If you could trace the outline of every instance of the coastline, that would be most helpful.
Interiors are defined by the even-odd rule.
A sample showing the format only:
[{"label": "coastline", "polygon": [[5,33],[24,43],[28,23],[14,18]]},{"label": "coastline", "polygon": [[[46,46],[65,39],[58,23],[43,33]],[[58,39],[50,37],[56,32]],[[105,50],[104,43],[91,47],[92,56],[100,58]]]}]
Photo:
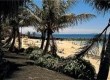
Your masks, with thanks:
[{"label": "coastline", "polygon": [[[79,40],[86,40],[91,39],[98,34],[53,34],[53,37],[56,39],[65,39],[69,40],[73,39],[76,40],[74,39]],[[21,35],[28,36],[29,38],[40,39],[41,38],[41,34],[37,34],[37,33],[33,35],[32,32],[30,35],[26,34],[28,35],[24,34]]]}]

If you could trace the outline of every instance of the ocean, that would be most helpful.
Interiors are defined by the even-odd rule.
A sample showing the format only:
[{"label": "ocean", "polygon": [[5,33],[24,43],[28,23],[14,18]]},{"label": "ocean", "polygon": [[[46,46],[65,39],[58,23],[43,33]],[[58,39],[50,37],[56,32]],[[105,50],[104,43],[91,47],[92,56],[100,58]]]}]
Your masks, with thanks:
[{"label": "ocean", "polygon": [[[53,34],[54,38],[59,38],[66,39],[64,38],[69,39],[89,39],[93,38],[96,34]],[[41,35],[40,34],[36,34],[36,37],[41,37]]]},{"label": "ocean", "polygon": [[68,38],[75,39],[89,39],[93,38],[96,34],[54,34],[53,36],[56,38],[65,38],[70,39]]}]

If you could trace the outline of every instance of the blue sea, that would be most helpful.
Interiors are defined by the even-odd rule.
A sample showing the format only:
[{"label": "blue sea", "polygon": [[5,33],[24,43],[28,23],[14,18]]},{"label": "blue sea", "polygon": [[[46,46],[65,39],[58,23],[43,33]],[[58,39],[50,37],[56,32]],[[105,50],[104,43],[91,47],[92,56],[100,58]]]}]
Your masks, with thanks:
[{"label": "blue sea", "polygon": [[[54,38],[60,38],[73,39],[89,39],[93,38],[96,34],[53,34]],[[40,37],[41,35],[40,34],[36,34],[36,37]]]},{"label": "blue sea", "polygon": [[93,38],[96,34],[54,34],[53,36],[57,38],[65,38],[69,39],[67,38],[76,39],[80,39],[78,38],[83,39],[89,39]]}]

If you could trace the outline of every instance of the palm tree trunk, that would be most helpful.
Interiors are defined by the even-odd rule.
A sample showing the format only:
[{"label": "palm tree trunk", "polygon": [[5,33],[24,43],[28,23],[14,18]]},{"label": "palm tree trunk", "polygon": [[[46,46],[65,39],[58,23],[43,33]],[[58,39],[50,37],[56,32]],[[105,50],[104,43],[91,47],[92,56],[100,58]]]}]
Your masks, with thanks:
[{"label": "palm tree trunk", "polygon": [[57,56],[56,51],[57,51],[57,47],[54,39],[52,34],[51,33],[52,43],[52,48],[51,46],[52,50],[51,48],[52,55],[56,57]]},{"label": "palm tree trunk", "polygon": [[99,71],[98,73],[97,80],[107,80],[108,75],[109,71],[110,61],[110,33],[109,35],[107,47],[105,53],[102,57],[104,59],[101,59]]},{"label": "palm tree trunk", "polygon": [[13,36],[13,32],[12,32],[8,39],[6,41],[4,45],[2,46],[5,47],[10,44],[10,43],[12,40]]},{"label": "palm tree trunk", "polygon": [[42,38],[41,46],[40,49],[43,49],[44,44],[45,40],[46,39]]},{"label": "palm tree trunk", "polygon": [[47,29],[47,40],[45,48],[43,52],[43,54],[46,54],[48,50],[50,42],[50,37],[52,33],[51,34],[51,29],[49,29],[51,28]]},{"label": "palm tree trunk", "polygon": [[41,39],[42,39],[41,46],[40,48],[43,49],[45,40],[46,35],[46,31],[44,31],[40,34],[42,34]]},{"label": "palm tree trunk", "polygon": [[1,34],[2,30],[1,21],[1,15],[0,18],[0,63],[3,57],[2,48],[1,50],[2,45],[1,41],[2,39]]},{"label": "palm tree trunk", "polygon": [[1,17],[0,20],[0,47],[1,49],[1,45],[2,35],[1,36],[2,32],[1,34],[2,30],[1,21]]},{"label": "palm tree trunk", "polygon": [[107,80],[108,75],[109,71],[109,59],[107,58],[105,58],[101,61],[99,71],[98,73],[97,80]]},{"label": "palm tree trunk", "polygon": [[16,36],[16,31],[14,27],[13,28],[13,40],[11,45],[9,49],[11,51],[15,50],[14,49],[14,47]]},{"label": "palm tree trunk", "polygon": [[19,29],[17,26],[17,31],[18,43],[18,49],[21,49],[21,39]]}]

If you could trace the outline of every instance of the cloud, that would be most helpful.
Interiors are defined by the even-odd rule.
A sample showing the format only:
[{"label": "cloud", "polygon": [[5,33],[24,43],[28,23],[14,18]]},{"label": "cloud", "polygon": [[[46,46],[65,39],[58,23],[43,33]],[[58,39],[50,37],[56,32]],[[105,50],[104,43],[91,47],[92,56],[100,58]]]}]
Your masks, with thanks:
[{"label": "cloud", "polygon": [[[64,29],[59,31],[59,34],[87,34],[94,33],[98,33],[102,30],[91,29],[88,29],[76,28],[66,28]],[[58,33],[57,31],[56,33]]]},{"label": "cloud", "polygon": [[[26,27],[22,27],[22,33],[33,32],[37,32],[33,26],[30,26]],[[20,31],[21,33],[21,29],[20,27]]]},{"label": "cloud", "polygon": [[[63,29],[58,31],[60,32],[55,32],[57,35],[57,33],[60,34],[88,34],[95,33],[99,33],[104,29],[98,29],[86,28],[72,27],[70,27],[68,28]],[[30,26],[28,27],[23,27],[22,29],[22,33],[27,33],[28,31],[31,32],[37,32],[34,27]],[[21,29],[20,27],[20,31],[21,33]]]}]

